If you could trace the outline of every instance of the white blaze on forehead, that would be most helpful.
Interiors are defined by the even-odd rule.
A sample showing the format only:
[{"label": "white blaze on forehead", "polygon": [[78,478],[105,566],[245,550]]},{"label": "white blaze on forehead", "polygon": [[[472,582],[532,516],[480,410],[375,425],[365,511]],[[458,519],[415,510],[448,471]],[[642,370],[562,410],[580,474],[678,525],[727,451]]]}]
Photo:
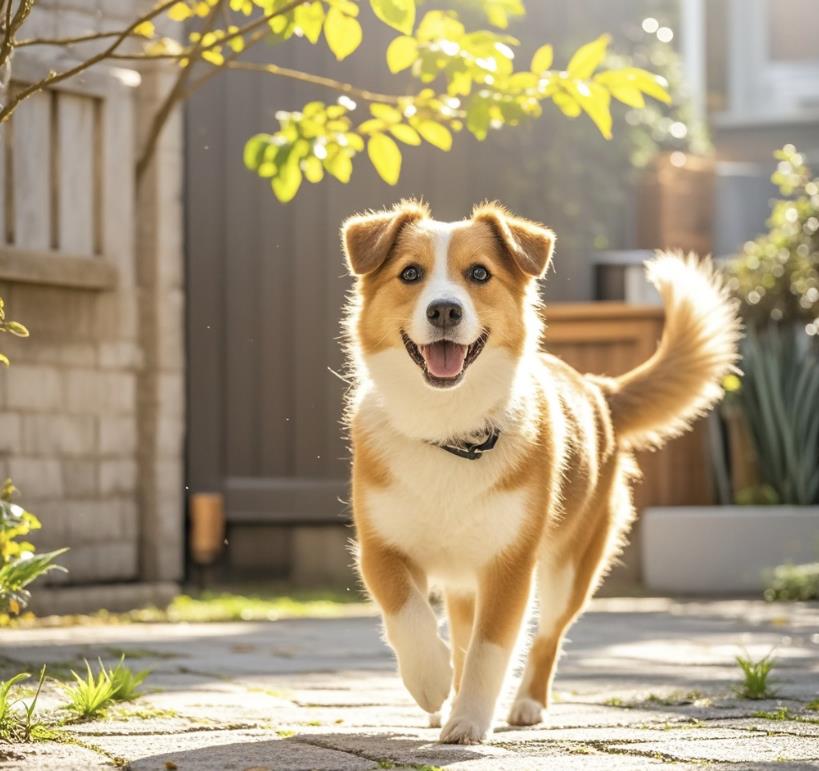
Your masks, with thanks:
[{"label": "white blaze on forehead", "polygon": [[449,274],[449,251],[453,233],[466,224],[462,222],[447,223],[431,220],[425,220],[418,223],[419,229],[428,232],[432,238],[434,260],[432,268],[423,278],[423,290],[419,296],[413,315],[409,332],[414,342],[424,344],[440,338],[440,330],[432,326],[427,319],[426,311],[431,303],[445,301],[455,301],[463,307],[463,315],[461,323],[451,331],[448,337],[464,344],[472,343],[481,333],[480,322],[470,296],[466,288]]}]

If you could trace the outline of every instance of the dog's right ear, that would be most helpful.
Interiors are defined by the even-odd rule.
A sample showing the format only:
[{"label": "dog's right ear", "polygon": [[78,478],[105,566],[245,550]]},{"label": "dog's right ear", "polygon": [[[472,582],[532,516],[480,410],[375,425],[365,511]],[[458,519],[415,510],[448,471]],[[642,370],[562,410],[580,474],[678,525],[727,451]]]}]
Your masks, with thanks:
[{"label": "dog's right ear", "polygon": [[355,275],[363,275],[374,271],[385,262],[403,227],[412,222],[428,217],[430,213],[426,204],[413,200],[404,200],[395,205],[392,209],[351,216],[342,224],[342,242],[349,269]]}]

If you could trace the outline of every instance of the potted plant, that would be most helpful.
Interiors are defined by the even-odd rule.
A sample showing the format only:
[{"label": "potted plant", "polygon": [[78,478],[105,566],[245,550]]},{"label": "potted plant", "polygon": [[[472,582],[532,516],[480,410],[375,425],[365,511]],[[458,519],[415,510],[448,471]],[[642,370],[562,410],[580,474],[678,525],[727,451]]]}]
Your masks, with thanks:
[{"label": "potted plant", "polygon": [[783,195],[773,206],[768,233],[745,245],[743,252],[726,266],[728,284],[739,300],[747,331],[742,347],[742,377],[731,376],[725,381],[727,396],[721,408],[722,442],[718,449],[716,474],[723,477],[722,489],[733,499],[719,507],[675,507],[646,510],[643,523],[643,574],[647,588],[665,592],[696,594],[757,591],[763,587],[764,576],[782,563],[816,562],[819,558],[819,184],[793,145],[776,152],[778,167],[772,178]]}]

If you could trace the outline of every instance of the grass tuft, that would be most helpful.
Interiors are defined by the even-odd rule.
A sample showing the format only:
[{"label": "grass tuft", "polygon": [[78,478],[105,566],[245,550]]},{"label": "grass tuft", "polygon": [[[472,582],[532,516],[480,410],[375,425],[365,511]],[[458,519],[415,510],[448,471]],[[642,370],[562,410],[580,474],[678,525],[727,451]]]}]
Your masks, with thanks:
[{"label": "grass tuft", "polygon": [[775,662],[770,653],[761,659],[755,661],[748,656],[736,656],[736,660],[743,674],[743,682],[737,689],[738,696],[746,699],[757,700],[772,697],[774,693],[769,686],[768,679]]},{"label": "grass tuft", "polygon": [[70,672],[76,682],[66,687],[66,694],[69,700],[66,708],[79,718],[85,720],[102,715],[114,702],[129,701],[139,696],[139,687],[148,675],[148,670],[135,673],[125,665],[124,653],[114,669],[107,669],[101,660],[99,660],[99,670],[95,676],[90,665],[86,659],[86,676],[82,677],[74,671]]},{"label": "grass tuft", "polygon": [[35,691],[27,703],[23,696],[12,696],[13,691],[19,691],[19,684],[26,681],[31,676],[27,673],[19,673],[4,681],[0,681],[0,740],[7,742],[28,742],[38,738],[42,726],[35,719],[35,713],[39,696],[45,679],[46,667],[42,666]]}]

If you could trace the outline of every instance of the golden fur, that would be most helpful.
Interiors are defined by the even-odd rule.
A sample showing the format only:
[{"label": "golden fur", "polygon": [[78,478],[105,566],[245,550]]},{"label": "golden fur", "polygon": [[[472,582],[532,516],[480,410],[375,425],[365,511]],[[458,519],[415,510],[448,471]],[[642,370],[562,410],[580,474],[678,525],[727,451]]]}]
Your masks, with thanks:
[{"label": "golden fur", "polygon": [[[668,320],[657,352],[647,363],[619,378],[585,376],[538,348],[542,333],[537,286],[551,259],[555,237],[546,227],[512,215],[496,204],[483,204],[461,223],[437,223],[423,203],[403,202],[390,210],[351,217],[343,226],[344,251],[356,282],[345,323],[354,383],[348,406],[353,452],[353,504],[362,579],[383,613],[387,638],[396,653],[402,678],[423,709],[437,713],[453,687],[456,695],[441,740],[466,743],[483,740],[489,729],[495,704],[535,581],[540,601],[539,625],[509,723],[534,724],[548,703],[554,667],[565,632],[583,608],[621,546],[632,519],[631,484],[636,474],[631,449],[658,445],[681,432],[720,397],[720,379],[734,366],[739,328],[736,313],[709,262],[664,253],[648,265],[649,274],[665,300]],[[465,346],[483,332],[487,342],[453,388],[433,387],[405,347],[405,337],[423,347],[434,331],[425,321],[423,305],[438,298],[458,298],[471,339],[454,341]],[[492,427],[501,431],[497,447],[474,462],[454,457],[433,444],[474,437]],[[437,623],[426,598],[430,580],[443,588],[450,622],[451,655],[437,635]],[[488,270],[491,279],[477,284],[469,274],[476,263]],[[407,265],[416,267],[422,278],[409,284],[399,278]]]}]

